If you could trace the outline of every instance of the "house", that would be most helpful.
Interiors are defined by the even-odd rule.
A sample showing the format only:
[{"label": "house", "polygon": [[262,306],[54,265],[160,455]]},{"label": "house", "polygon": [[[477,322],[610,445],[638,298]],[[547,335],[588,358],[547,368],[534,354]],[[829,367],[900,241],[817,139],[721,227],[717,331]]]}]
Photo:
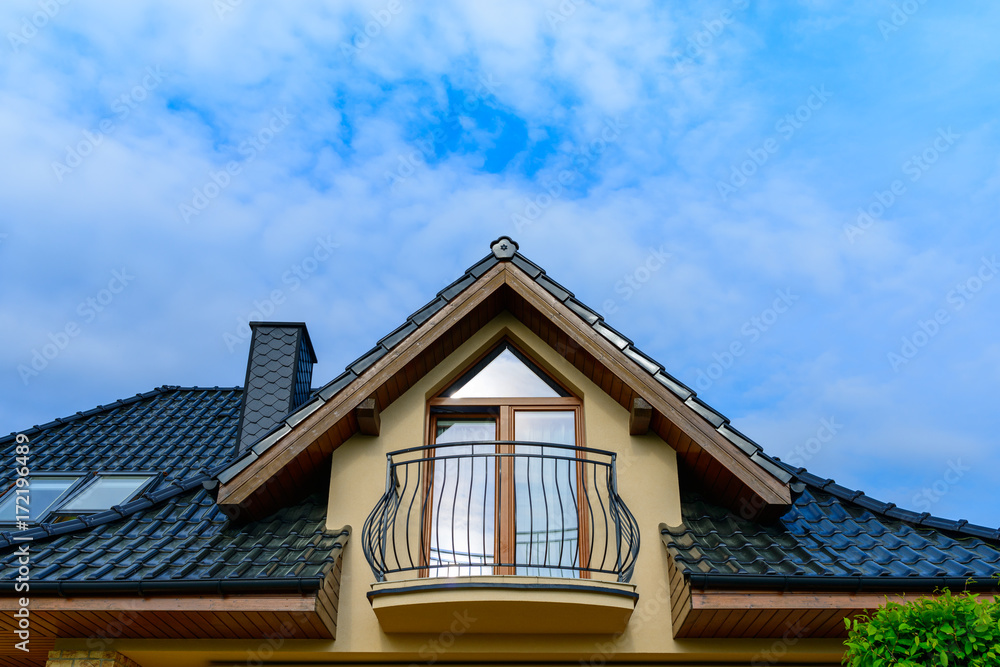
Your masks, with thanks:
[{"label": "house", "polygon": [[[1000,531],[900,509],[775,459],[523,255],[505,236],[492,244],[490,253],[330,382],[316,390],[310,381],[317,358],[304,323],[255,323],[243,388],[162,388],[8,436],[0,442],[7,462],[0,504],[4,642],[0,664],[135,666],[275,664],[667,663],[681,665],[840,665],[845,618],[895,599],[931,594],[942,586],[996,593],[1000,568]],[[30,517],[19,520],[18,491],[30,488]],[[30,468],[29,485],[18,482],[19,468]]]}]

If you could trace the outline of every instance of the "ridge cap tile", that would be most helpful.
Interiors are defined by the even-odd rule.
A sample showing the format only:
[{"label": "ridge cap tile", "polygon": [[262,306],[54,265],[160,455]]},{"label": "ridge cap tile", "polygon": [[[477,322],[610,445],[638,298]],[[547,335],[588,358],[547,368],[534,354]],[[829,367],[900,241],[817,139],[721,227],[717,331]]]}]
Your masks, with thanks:
[{"label": "ridge cap tile", "polygon": [[465,271],[465,273],[472,276],[476,279],[480,277],[495,265],[501,262],[491,253]]},{"label": "ridge cap tile", "polygon": [[564,303],[567,299],[572,298],[574,294],[547,275],[543,273],[535,279],[535,282],[557,299],[559,302]]},{"label": "ridge cap tile", "polygon": [[519,253],[515,253],[510,261],[527,275],[533,280],[546,272],[539,266]]}]

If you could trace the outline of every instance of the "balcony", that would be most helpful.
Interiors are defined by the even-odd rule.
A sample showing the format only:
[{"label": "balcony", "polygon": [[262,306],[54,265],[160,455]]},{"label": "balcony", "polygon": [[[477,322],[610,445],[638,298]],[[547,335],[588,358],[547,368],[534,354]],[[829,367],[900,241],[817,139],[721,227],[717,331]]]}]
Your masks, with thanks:
[{"label": "balcony", "polygon": [[455,611],[469,612],[478,619],[474,632],[622,632],[638,597],[629,583],[639,550],[639,525],[618,494],[614,452],[540,442],[474,441],[412,448],[389,453],[384,493],[364,524],[362,535],[363,550],[377,580],[368,596],[386,632],[434,632],[448,626]]}]

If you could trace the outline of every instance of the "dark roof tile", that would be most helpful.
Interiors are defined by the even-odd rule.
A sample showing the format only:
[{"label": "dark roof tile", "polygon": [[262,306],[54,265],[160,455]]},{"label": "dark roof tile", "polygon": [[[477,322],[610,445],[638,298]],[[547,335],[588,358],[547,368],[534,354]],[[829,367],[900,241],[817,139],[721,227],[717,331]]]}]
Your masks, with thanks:
[{"label": "dark roof tile", "polygon": [[439,292],[438,296],[450,301],[464,290],[476,280],[472,275],[467,274]]},{"label": "dark roof tile", "polygon": [[411,333],[417,329],[417,325],[413,322],[408,320],[402,325],[387,336],[379,341],[379,345],[391,350]]},{"label": "dark roof tile", "polygon": [[633,347],[626,347],[623,353],[638,364],[649,373],[653,375],[662,370],[662,366],[654,360]]},{"label": "dark roof tile", "polygon": [[327,401],[331,399],[355,379],[357,375],[351,371],[346,371],[325,386],[319,391],[319,395],[322,400]]},{"label": "dark roof tile", "polygon": [[541,268],[518,253],[513,256],[512,263],[527,274],[530,278],[535,279],[544,272]]},{"label": "dark roof tile", "polygon": [[[477,279],[494,266],[500,262],[492,253],[486,257],[468,270],[467,273]],[[515,257],[515,264],[516,262],[516,255]]]},{"label": "dark roof tile", "polygon": [[696,396],[693,395],[686,400],[685,404],[701,416],[715,427],[717,428],[729,422],[729,420],[709,406]]},{"label": "dark roof tile", "polygon": [[554,296],[559,302],[564,302],[574,295],[568,290],[551,279],[547,276],[543,274],[536,278],[536,282],[544,289]]},{"label": "dark roof tile", "polygon": [[354,373],[360,375],[372,365],[384,356],[388,351],[382,347],[375,347],[347,367]]},{"label": "dark roof tile", "polygon": [[[719,574],[742,572],[780,576],[807,575],[830,577],[862,576],[883,578],[938,577],[973,577],[986,580],[1000,571],[1000,542],[984,540],[970,533],[943,533],[944,526],[955,527],[958,522],[942,522],[924,518],[924,526],[918,527],[872,511],[813,485],[807,485],[787,513],[774,523],[761,524],[740,517],[709,501],[693,488],[682,488],[682,525],[675,527],[662,526],[662,534],[671,554],[685,572]],[[931,523],[941,523],[941,529],[926,527]],[[838,488],[834,483],[826,481],[827,488]],[[856,499],[870,505],[864,495]]]},{"label": "dark roof tile", "polygon": [[579,301],[574,298],[569,298],[565,303],[570,309],[583,319],[590,325],[592,325],[603,318],[597,313]]},{"label": "dark roof tile", "polygon": [[737,446],[748,456],[752,456],[763,449],[729,424],[723,424],[717,429],[725,438]]},{"label": "dark roof tile", "polygon": [[618,348],[624,350],[627,346],[631,345],[631,341],[609,326],[602,321],[593,325],[594,330]]},{"label": "dark roof tile", "polygon": [[446,305],[447,301],[442,298],[438,297],[412,315],[408,318],[418,325],[422,324],[429,319]]},{"label": "dark roof tile", "polygon": [[665,371],[661,370],[654,375],[655,379],[682,400],[685,400],[695,393],[682,383]]}]

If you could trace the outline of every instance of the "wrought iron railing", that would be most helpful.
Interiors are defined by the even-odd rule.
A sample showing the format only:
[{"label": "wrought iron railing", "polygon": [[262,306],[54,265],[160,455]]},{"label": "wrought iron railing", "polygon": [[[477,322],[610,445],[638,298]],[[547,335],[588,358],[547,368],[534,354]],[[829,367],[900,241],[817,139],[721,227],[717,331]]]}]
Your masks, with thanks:
[{"label": "wrought iron railing", "polygon": [[640,546],[637,522],[618,494],[614,452],[538,442],[478,441],[441,444],[389,452],[385,491],[362,527],[363,552],[379,582],[396,573],[402,578],[489,575],[497,574],[630,580]]}]

